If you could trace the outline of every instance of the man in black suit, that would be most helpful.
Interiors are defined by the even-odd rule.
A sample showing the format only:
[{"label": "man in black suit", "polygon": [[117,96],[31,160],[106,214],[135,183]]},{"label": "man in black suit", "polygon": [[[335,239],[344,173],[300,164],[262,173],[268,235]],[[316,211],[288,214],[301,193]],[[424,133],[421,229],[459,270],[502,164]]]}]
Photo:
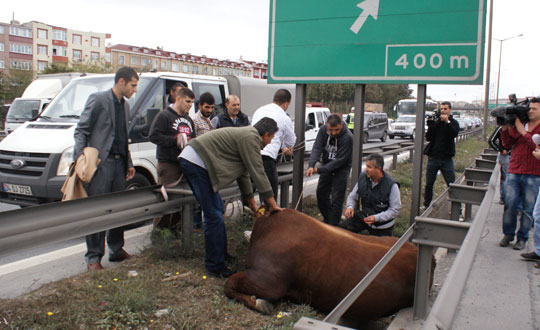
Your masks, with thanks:
[{"label": "man in black suit", "polygon": [[[125,102],[125,98],[129,98],[137,91],[138,77],[136,71],[129,67],[122,67],[116,72],[114,85],[111,90],[95,93],[89,96],[74,134],[75,142],[73,156],[76,161],[85,147],[93,147],[98,149],[100,162],[91,182],[85,187],[89,196],[125,190],[126,181],[131,179],[135,173],[128,147],[129,104]],[[122,228],[113,228],[106,233],[100,232],[86,236],[87,251],[85,257],[89,271],[103,269],[101,262],[105,249],[105,236],[107,236],[107,244],[109,248],[109,261],[122,261],[128,258],[129,254],[123,249],[124,243],[124,234]]]}]

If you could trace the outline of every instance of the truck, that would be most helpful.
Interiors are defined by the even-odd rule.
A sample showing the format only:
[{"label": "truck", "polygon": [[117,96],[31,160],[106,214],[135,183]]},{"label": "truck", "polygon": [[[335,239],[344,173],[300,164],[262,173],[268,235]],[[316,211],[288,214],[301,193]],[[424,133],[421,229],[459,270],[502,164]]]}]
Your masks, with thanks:
[{"label": "truck", "polygon": [[86,75],[85,73],[77,73],[72,72],[65,73],[38,75],[26,88],[21,97],[14,99],[7,113],[4,127],[6,134],[9,134],[25,122],[34,118],[45,109],[45,108],[58,93],[74,78]]},{"label": "truck", "polygon": [[[25,123],[0,142],[0,202],[28,206],[37,205],[61,200],[62,195],[60,189],[64,182],[73,156],[74,132],[89,95],[93,93],[110,89],[114,83],[114,74],[97,74],[73,79],[52,101],[38,117]],[[157,113],[162,110],[167,103],[167,92],[174,83],[179,82],[192,89],[197,99],[204,92],[211,92],[215,99],[217,108],[224,112],[226,96],[234,94],[240,97],[243,112],[250,116],[261,106],[270,103],[276,90],[280,88],[287,88],[294,95],[294,85],[270,85],[259,79],[233,76],[219,77],[166,72],[151,72],[140,74],[137,92],[127,101],[130,105],[129,124],[129,146],[136,172],[135,176],[127,184],[127,189],[132,189],[157,183],[156,146],[149,141],[148,135],[150,126]],[[294,119],[294,98],[288,112]],[[196,113],[193,106],[189,114]]]}]

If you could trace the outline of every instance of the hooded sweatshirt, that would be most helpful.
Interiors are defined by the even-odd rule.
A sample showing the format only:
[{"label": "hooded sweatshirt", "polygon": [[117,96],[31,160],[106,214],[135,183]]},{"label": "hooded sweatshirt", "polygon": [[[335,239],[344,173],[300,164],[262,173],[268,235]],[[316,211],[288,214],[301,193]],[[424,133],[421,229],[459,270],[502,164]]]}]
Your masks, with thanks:
[{"label": "hooded sweatshirt", "polygon": [[340,134],[336,137],[329,135],[325,126],[320,129],[317,135],[311,154],[309,162],[309,167],[314,167],[318,160],[319,162],[322,154],[322,166],[317,169],[318,174],[332,173],[343,170],[349,170],[352,165],[352,158],[353,136],[349,129],[347,128],[344,122]]}]

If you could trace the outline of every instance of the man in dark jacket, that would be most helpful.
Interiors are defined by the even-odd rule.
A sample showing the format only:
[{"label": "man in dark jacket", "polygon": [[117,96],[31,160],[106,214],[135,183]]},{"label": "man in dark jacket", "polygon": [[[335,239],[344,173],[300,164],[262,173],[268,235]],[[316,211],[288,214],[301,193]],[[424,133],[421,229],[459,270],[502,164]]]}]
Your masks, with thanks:
[{"label": "man in dark jacket", "polygon": [[212,119],[211,124],[215,129],[225,127],[241,127],[250,125],[248,116],[241,112],[240,107],[240,100],[238,96],[232,94],[227,97],[225,103],[226,111],[218,115]]},{"label": "man in dark jacket", "polygon": [[359,233],[364,230],[368,231],[370,235],[381,236],[392,236],[395,219],[399,213],[401,206],[399,185],[389,174],[384,171],[384,158],[380,155],[376,153],[368,156],[366,160],[365,172],[362,172],[357,183],[347,198],[345,216],[347,219],[338,226],[353,232]]},{"label": "man in dark jacket", "polygon": [[431,203],[433,195],[433,187],[437,176],[437,172],[440,170],[445,180],[447,186],[455,181],[453,158],[455,154],[455,139],[458,135],[459,131],[459,123],[451,116],[451,106],[450,102],[441,102],[440,113],[435,119],[427,119],[428,130],[426,134],[426,139],[430,144],[427,154],[429,157],[426,170],[426,183],[424,195],[424,207],[428,208]]},{"label": "man in dark jacket", "polygon": [[[183,87],[177,91],[175,98],[175,103],[170,105],[164,110],[159,112],[156,116],[150,128],[150,141],[157,145],[156,152],[156,157],[158,161],[158,184],[168,184],[176,181],[181,177],[181,172],[178,160],[181,151],[189,140],[196,137],[195,128],[193,121],[189,115],[189,111],[194,101],[195,95],[189,88]],[[154,219],[154,226],[168,228],[175,233],[180,231],[180,213],[174,213],[160,217]]]},{"label": "man in dark jacket", "polygon": [[[343,204],[347,187],[347,183],[352,163],[352,154],[353,138],[351,133],[344,124],[340,116],[336,114],[331,114],[327,120],[326,127],[319,130],[312,150],[306,174],[307,178],[318,172],[319,177],[316,194],[319,209],[324,218],[324,222],[336,226],[338,225],[341,219]],[[320,160],[322,154],[322,166],[317,168],[315,165]]]}]

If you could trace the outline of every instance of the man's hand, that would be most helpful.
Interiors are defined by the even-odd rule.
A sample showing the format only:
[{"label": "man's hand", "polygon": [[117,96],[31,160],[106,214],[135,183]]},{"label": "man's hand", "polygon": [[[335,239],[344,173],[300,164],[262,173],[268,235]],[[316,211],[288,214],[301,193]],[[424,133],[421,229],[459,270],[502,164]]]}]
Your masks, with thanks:
[{"label": "man's hand", "polygon": [[440,117],[441,121],[447,122],[448,124],[449,120],[449,115],[445,114],[441,114]]},{"label": "man's hand", "polygon": [[346,209],[344,214],[347,219],[351,218],[354,214],[354,212],[353,208],[350,207]]},{"label": "man's hand", "polygon": [[306,177],[310,177],[314,174],[317,173],[317,168],[310,167],[306,172]]},{"label": "man's hand", "polygon": [[538,160],[540,160],[540,148],[538,145],[537,147],[532,153],[534,157]]},{"label": "man's hand", "polygon": [[287,156],[291,156],[293,152],[293,146],[289,147],[285,147],[281,149],[283,154]]},{"label": "man's hand", "polygon": [[128,169],[126,176],[126,181],[128,181],[132,179],[134,177],[135,173],[135,169],[132,167]]},{"label": "man's hand", "polygon": [[258,207],[257,205],[254,197],[253,197],[249,199],[248,202],[249,207],[253,212],[257,213]]},{"label": "man's hand", "polygon": [[369,216],[363,219],[365,223],[370,225],[374,223],[375,222],[375,218],[372,214],[371,216]]},{"label": "man's hand", "polygon": [[518,132],[523,136],[527,133],[524,127],[524,125],[519,118],[516,118],[515,123],[515,127]]},{"label": "man's hand", "polygon": [[270,212],[275,211],[281,211],[284,209],[279,207],[278,207],[276,202],[275,201],[274,197],[269,197],[271,198],[266,199],[266,201],[269,207],[269,210]]}]

